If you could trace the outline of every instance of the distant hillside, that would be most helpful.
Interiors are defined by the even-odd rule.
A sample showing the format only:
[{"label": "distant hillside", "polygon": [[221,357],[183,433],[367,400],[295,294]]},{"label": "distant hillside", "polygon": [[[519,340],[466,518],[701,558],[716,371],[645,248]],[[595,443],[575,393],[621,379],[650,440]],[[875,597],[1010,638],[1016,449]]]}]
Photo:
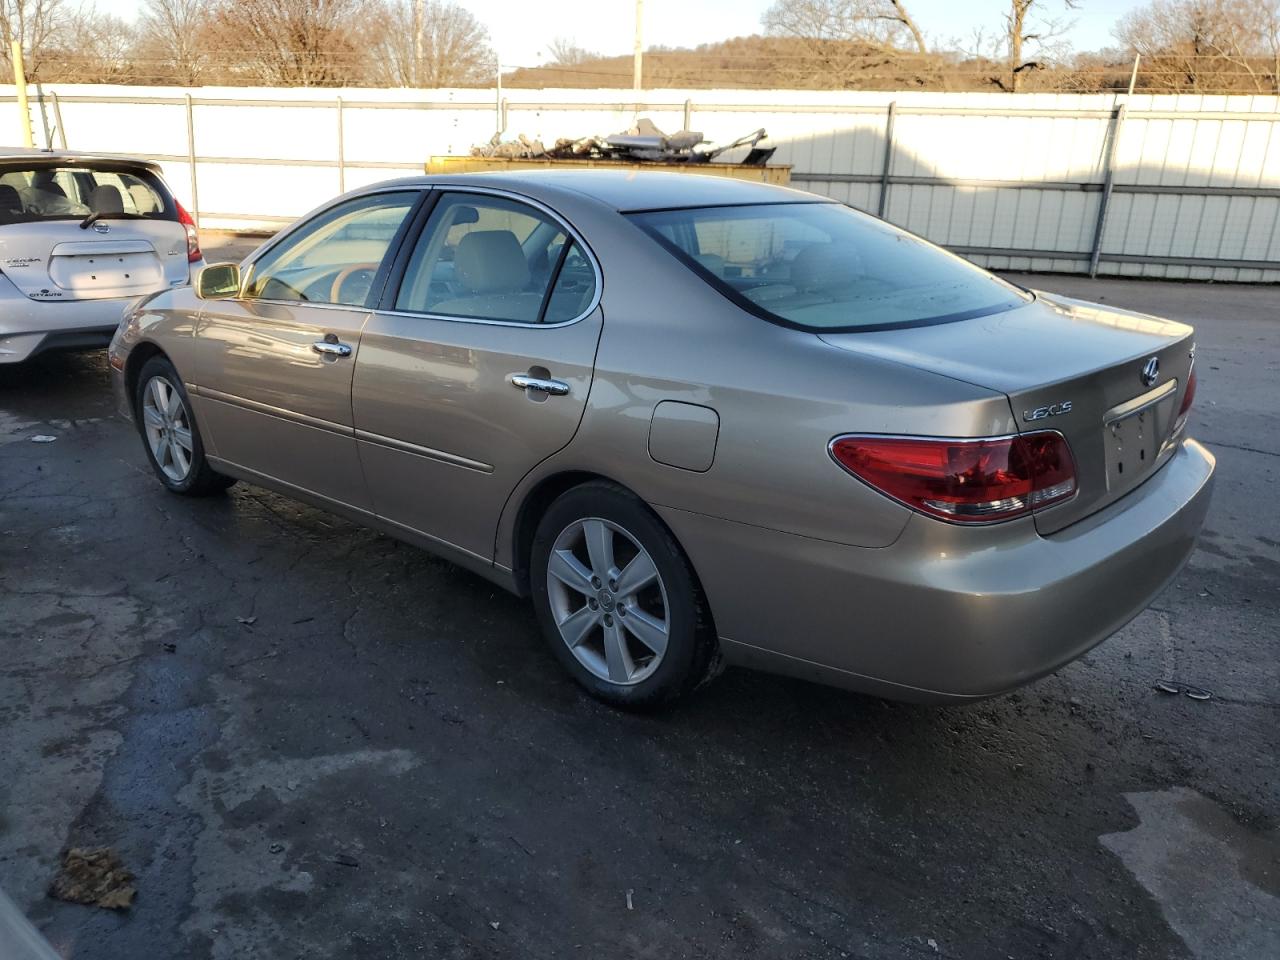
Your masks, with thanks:
[{"label": "distant hillside", "polygon": [[[857,43],[758,36],[747,36],[691,48],[654,48],[646,51],[643,60],[644,88],[728,88],[890,90],[999,90],[1008,68],[984,58],[967,58],[948,53],[924,55],[896,49],[887,50]],[[595,57],[531,68],[520,68],[503,75],[504,85],[522,88],[631,88],[633,64],[631,56]],[[1103,54],[1080,55],[1071,65],[1041,68],[1026,77],[1024,90],[1062,90],[1080,92],[1123,88],[1128,80],[1127,56]]]}]

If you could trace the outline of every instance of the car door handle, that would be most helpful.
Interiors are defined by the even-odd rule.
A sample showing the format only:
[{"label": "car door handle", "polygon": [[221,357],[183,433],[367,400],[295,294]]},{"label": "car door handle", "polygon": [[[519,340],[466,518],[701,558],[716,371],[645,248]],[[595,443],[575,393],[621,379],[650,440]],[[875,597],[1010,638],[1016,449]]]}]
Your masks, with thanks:
[{"label": "car door handle", "polygon": [[323,355],[337,357],[349,357],[352,353],[352,347],[346,344],[338,342],[332,342],[325,340],[312,343],[312,349],[316,352]]},{"label": "car door handle", "polygon": [[525,374],[513,374],[509,377],[509,381],[515,388],[532,390],[543,392],[551,396],[560,396],[567,395],[570,391],[570,386],[562,381],[553,379],[535,377]]}]

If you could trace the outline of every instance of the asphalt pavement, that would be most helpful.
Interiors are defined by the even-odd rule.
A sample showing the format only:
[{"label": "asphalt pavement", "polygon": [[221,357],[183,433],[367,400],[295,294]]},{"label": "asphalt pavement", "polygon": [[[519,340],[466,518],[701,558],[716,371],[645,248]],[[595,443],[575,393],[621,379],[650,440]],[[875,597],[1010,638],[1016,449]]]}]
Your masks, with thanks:
[{"label": "asphalt pavement", "polygon": [[[1191,430],[1219,459],[1219,480],[1204,537],[1188,567],[1147,612],[1088,656],[1019,693],[961,708],[908,706],[733,669],[689,702],[653,716],[618,713],[584,696],[545,650],[529,605],[421,551],[244,483],[209,501],[167,495],[149,472],[137,434],[114,416],[103,355],[50,356],[0,376],[0,885],[65,958],[684,958],[1260,958],[1280,955],[1280,289],[1035,276],[1028,284],[1196,322],[1200,386]],[[110,846],[136,876],[137,898],[127,912],[72,905],[45,896],[64,848]],[[1207,701],[1155,689],[1161,678],[1205,689]]]}]

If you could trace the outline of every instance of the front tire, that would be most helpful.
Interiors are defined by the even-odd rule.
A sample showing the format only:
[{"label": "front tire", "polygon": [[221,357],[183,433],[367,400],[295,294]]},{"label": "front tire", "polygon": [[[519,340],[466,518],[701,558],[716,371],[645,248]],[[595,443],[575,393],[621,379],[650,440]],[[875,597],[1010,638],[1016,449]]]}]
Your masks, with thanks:
[{"label": "front tire", "polygon": [[213,470],[206,459],[202,440],[185,387],[172,364],[165,358],[157,356],[146,361],[138,377],[134,407],[139,430],[149,462],[159,479],[171,492],[189,496],[208,496],[222,492],[236,481]]},{"label": "front tire", "polygon": [[531,582],[533,597],[541,627],[555,655],[578,683],[598,699],[622,707],[646,707],[680,698],[714,676],[719,657],[706,603],[690,563],[668,530],[638,498],[614,484],[598,481],[574,488],[557,498],[540,522],[531,550]]}]

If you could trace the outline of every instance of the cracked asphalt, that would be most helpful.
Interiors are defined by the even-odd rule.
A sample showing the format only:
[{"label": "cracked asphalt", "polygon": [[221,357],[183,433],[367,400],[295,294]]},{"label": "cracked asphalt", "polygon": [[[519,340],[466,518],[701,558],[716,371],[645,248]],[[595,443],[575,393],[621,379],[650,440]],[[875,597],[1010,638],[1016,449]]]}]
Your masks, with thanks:
[{"label": "cracked asphalt", "polygon": [[[423,552],[243,483],[219,498],[195,502],[168,495],[149,473],[137,435],[113,415],[103,355],[52,356],[0,376],[0,884],[65,958],[469,958],[652,957],[1255,958],[1280,955],[1280,668],[1280,289],[1035,277],[1035,285],[1196,322],[1201,382],[1192,432],[1219,457],[1219,482],[1204,538],[1187,569],[1147,612],[1089,656],[1015,695],[961,708],[910,707],[745,671],[730,671],[690,702],[654,716],[617,713],[583,696],[545,651],[528,605]],[[137,901],[122,914],[63,903],[44,896],[65,847],[110,845],[137,875]],[[1162,676],[1208,689],[1208,702],[1155,691]]]}]

